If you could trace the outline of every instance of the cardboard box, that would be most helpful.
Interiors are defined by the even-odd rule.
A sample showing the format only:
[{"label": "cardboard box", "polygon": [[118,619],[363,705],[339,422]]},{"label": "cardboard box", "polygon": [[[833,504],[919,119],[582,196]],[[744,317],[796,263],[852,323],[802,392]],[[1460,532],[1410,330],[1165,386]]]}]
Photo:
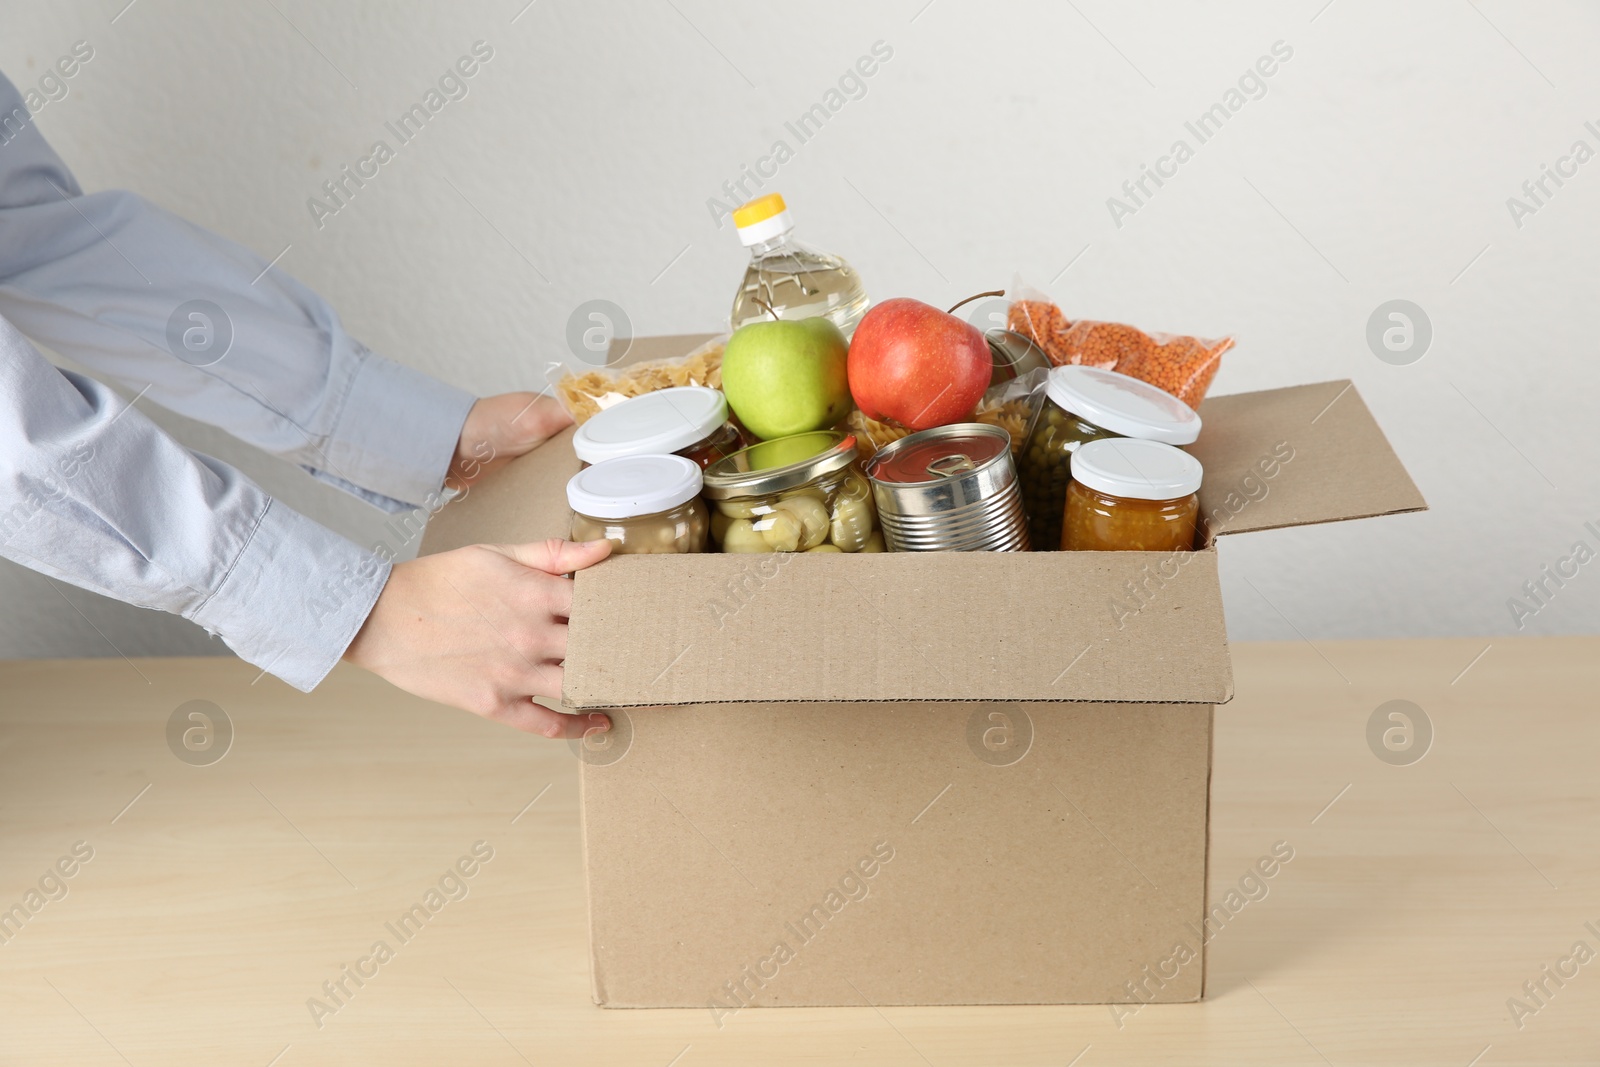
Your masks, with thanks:
[{"label": "cardboard box", "polygon": [[[563,700],[570,708],[616,708],[613,735],[584,753],[581,784],[595,1001],[608,1007],[707,1007],[720,1022],[746,1006],[799,1005],[1179,1002],[1202,996],[1207,918],[1207,847],[1213,708],[1233,695],[1214,539],[1255,530],[1420,510],[1426,505],[1350,382],[1331,382],[1206,400],[1202,438],[1190,449],[1205,464],[1203,545],[1191,553],[953,553],[789,556],[707,555],[618,557],[577,576]],[[579,468],[566,436],[515,463],[439,514],[429,526],[424,550],[566,535],[565,481]],[[685,353],[704,337],[635,340],[629,361]]]}]

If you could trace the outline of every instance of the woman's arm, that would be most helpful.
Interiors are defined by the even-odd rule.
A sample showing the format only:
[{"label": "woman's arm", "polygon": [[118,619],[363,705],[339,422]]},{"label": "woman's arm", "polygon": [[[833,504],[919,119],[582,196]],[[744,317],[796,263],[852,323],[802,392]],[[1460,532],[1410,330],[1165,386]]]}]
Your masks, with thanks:
[{"label": "woman's arm", "polygon": [[185,221],[124,190],[84,194],[62,161],[44,140],[11,83],[0,75],[0,117],[6,121],[0,151],[0,313],[33,339],[189,418],[216,426],[257,447],[295,462],[316,476],[390,511],[421,503],[444,484],[473,396],[373,353],[345,332],[335,311],[319,296],[253,252]]}]

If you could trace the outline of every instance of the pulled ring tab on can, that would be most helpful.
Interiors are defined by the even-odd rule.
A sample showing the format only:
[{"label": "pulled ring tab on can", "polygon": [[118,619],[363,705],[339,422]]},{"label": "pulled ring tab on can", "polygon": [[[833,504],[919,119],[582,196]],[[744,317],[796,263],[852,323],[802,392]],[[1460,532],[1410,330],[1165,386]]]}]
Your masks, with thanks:
[{"label": "pulled ring tab on can", "polygon": [[930,462],[926,468],[929,473],[942,477],[949,477],[957,474],[975,470],[978,465],[968,455],[957,453]]}]

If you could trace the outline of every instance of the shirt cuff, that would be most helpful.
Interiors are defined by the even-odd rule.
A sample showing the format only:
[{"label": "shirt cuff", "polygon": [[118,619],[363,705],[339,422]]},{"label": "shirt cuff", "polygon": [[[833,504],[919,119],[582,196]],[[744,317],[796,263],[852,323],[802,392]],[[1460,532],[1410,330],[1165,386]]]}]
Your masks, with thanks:
[{"label": "shirt cuff", "polygon": [[362,358],[342,404],[324,453],[329,468],[311,473],[342,487],[352,483],[380,496],[412,505],[423,504],[443,486],[458,445],[462,428],[476,396],[362,348]]},{"label": "shirt cuff", "polygon": [[189,615],[192,621],[219,635],[244,660],[272,673],[302,691],[311,691],[337,664],[369,614],[391,571],[390,564],[269,497],[253,532],[215,592]]}]

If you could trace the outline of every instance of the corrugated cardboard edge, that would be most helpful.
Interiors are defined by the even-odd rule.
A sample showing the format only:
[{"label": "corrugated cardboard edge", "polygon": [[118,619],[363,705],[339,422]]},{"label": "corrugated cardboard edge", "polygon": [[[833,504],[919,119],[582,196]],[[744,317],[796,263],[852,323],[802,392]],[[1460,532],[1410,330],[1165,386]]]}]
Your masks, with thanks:
[{"label": "corrugated cardboard edge", "polygon": [[1209,978],[1210,951],[1204,933],[1210,912],[1211,887],[1210,882],[1213,852],[1212,845],[1214,826],[1212,815],[1212,794],[1215,763],[1216,731],[1216,711],[1214,706],[1209,716],[1208,737],[1207,777],[1205,795],[1206,808],[1204,820],[1205,832],[1205,843],[1203,861],[1203,882],[1201,924],[1202,935],[1198,949],[1201,964],[1200,987],[1195,1002],[1205,1000]]},{"label": "corrugated cardboard edge", "polygon": [[[1144,606],[1118,620],[1106,606],[1133,604],[1123,587],[1174,559],[1166,553],[910,553],[875,556],[792,556],[784,559],[719,554],[624,557],[576,575],[562,705],[573,709],[742,703],[1015,701],[1214,705],[1232,698],[1233,688],[1215,549],[1207,547],[1174,564]],[[740,603],[724,602],[722,592],[764,565],[771,571]],[[1029,626],[1015,626],[1009,604],[1028,604],[1035,617]],[[764,671],[749,670],[751,662],[774,664]]]},{"label": "corrugated cardboard edge", "polygon": [[[794,1004],[760,1004],[744,1005],[740,1009],[760,1012],[802,1010],[821,1008],[974,1008],[1039,1007],[1087,1007],[1148,1005],[1157,1007],[1198,1003],[1205,999],[1203,994],[1199,996],[1148,1001],[1127,1000],[1115,1001],[1102,999],[1086,1000],[1058,999],[976,1001],[972,1000],[906,1003],[892,1001],[838,1000],[822,998]],[[662,1010],[672,1011],[705,1010],[705,1003],[604,1003],[597,1005],[608,1011],[639,1011]]]},{"label": "corrugated cardboard edge", "polygon": [[603,970],[592,933],[595,929],[594,916],[594,892],[592,881],[594,866],[590,861],[590,850],[588,822],[583,813],[587,811],[587,783],[586,764],[580,761],[578,770],[580,858],[583,867],[586,928],[591,934],[585,939],[591,966],[591,997],[596,1006],[609,1007]]}]

